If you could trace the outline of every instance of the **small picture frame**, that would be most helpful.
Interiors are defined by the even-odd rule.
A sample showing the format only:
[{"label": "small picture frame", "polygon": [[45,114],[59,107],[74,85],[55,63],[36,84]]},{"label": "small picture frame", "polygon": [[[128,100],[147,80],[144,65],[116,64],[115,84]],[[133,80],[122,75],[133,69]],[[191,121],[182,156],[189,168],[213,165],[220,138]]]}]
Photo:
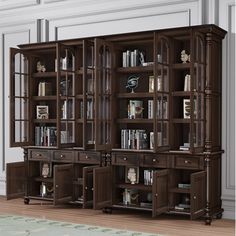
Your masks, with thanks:
[{"label": "small picture frame", "polygon": [[124,167],[126,168],[125,171],[125,181],[126,183],[137,184],[139,183],[139,167],[128,166]]},{"label": "small picture frame", "polygon": [[36,108],[36,118],[39,119],[49,119],[49,110],[48,106],[44,105],[37,105]]},{"label": "small picture frame", "polygon": [[52,164],[48,162],[41,162],[41,168],[39,169],[41,169],[40,173],[41,171],[41,176],[44,178],[50,178],[52,175]]}]

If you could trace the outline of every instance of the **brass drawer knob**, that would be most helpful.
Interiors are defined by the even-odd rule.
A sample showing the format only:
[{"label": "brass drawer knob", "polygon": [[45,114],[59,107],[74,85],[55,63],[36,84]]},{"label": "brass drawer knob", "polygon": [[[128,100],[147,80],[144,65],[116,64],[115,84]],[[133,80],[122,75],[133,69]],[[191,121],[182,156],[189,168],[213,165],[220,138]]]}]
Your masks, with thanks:
[{"label": "brass drawer knob", "polygon": [[154,157],[153,162],[156,162],[156,159]]},{"label": "brass drawer knob", "polygon": [[42,155],[39,153],[38,152],[36,156],[39,157]]},{"label": "brass drawer knob", "polygon": [[62,154],[59,156],[62,158],[65,156]]},{"label": "brass drawer knob", "polygon": [[85,190],[89,189],[87,188],[89,187],[85,186]]},{"label": "brass drawer knob", "polygon": [[123,160],[126,161],[127,159],[127,157],[124,157]]},{"label": "brass drawer knob", "polygon": [[86,154],[85,158],[88,159],[89,158]]},{"label": "brass drawer knob", "polygon": [[192,163],[188,160],[185,160],[184,162],[185,164],[189,164]]},{"label": "brass drawer knob", "polygon": [[195,196],[193,196],[193,199],[196,200],[198,198]]}]

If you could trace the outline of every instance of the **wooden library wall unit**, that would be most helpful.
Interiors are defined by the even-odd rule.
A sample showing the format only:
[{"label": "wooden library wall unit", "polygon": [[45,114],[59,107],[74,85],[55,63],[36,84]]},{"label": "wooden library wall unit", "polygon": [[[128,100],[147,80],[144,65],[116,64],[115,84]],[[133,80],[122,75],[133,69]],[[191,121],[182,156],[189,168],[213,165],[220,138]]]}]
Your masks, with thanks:
[{"label": "wooden library wall unit", "polygon": [[211,223],[213,217],[222,218],[221,197],[221,78],[222,40],[227,32],[214,25],[197,26],[133,33],[32,44],[20,45],[18,49],[11,48],[10,81],[10,130],[12,147],[21,146],[24,151],[24,162],[7,163],[7,195],[8,199],[24,196],[24,201],[27,205],[31,199],[52,201],[55,205],[65,203],[75,203],[109,212],[117,208],[151,211],[153,217],[163,213],[168,213],[189,215],[192,220],[203,216],[207,225]]}]

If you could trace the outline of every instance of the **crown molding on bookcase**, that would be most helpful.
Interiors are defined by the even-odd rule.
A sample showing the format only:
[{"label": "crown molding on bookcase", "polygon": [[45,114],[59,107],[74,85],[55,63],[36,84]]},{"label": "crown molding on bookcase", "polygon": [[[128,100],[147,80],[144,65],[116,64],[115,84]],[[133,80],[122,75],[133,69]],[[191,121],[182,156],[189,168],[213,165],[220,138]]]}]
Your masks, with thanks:
[{"label": "crown molding on bookcase", "polygon": [[17,0],[5,1],[1,0],[0,3],[0,11],[8,10],[16,8],[20,8],[32,6],[40,4],[40,0]]}]

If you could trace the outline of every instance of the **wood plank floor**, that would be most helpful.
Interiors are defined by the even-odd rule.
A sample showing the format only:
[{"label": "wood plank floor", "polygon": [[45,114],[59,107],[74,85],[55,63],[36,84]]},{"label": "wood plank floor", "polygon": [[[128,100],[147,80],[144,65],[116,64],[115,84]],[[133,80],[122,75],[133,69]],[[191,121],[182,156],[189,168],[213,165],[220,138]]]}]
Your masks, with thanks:
[{"label": "wood plank floor", "polygon": [[231,236],[235,235],[235,222],[232,220],[213,220],[212,225],[210,226],[206,226],[203,220],[191,221],[188,217],[168,215],[159,216],[153,219],[150,213],[145,213],[137,211],[118,210],[114,210],[112,214],[105,214],[101,211],[97,211],[90,209],[81,209],[77,207],[69,205],[57,207],[53,206],[49,203],[35,201],[31,201],[29,205],[23,204],[23,199],[19,199],[7,201],[4,197],[0,197],[0,214],[13,214],[41,218],[46,219],[63,221],[82,224],[86,224],[130,230],[153,233],[157,233],[170,236]]}]

